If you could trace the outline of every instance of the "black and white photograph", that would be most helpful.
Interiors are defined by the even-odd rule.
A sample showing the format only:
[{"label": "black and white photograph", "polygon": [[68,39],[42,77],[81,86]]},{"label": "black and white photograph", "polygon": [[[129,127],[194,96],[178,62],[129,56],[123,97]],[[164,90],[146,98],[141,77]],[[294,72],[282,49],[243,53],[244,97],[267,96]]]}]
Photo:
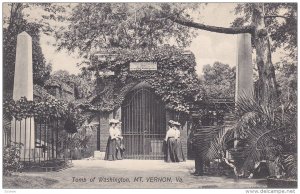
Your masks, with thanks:
[{"label": "black and white photograph", "polygon": [[2,150],[2,192],[7,193],[17,193],[27,190],[53,190],[52,192],[68,189],[195,189],[199,192],[210,192],[227,190],[245,193],[297,193],[298,164],[297,110],[298,2],[109,2],[2,2]]}]

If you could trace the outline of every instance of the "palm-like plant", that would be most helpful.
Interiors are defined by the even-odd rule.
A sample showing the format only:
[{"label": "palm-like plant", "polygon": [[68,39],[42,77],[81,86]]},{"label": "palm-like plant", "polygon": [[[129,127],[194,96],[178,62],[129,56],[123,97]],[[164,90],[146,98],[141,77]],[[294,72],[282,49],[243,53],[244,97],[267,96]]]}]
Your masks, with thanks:
[{"label": "palm-like plant", "polygon": [[[207,150],[204,157],[210,160],[222,157],[223,160],[234,169],[236,175],[243,174],[242,171],[252,171],[256,163],[265,160],[276,165],[277,174],[286,178],[296,178],[297,174],[297,143],[296,139],[297,127],[297,117],[296,104],[288,103],[277,105],[274,104],[265,106],[259,103],[252,98],[246,97],[241,97],[236,105],[236,116],[237,120],[234,126],[226,131],[222,130],[210,135],[214,135],[207,147]],[[227,149],[230,152],[235,162],[230,164],[224,154]],[[235,140],[237,140],[237,145],[233,147],[229,148],[227,143]]]},{"label": "palm-like plant", "polygon": [[[297,151],[296,144],[297,146],[296,136],[297,124],[296,105],[289,103],[291,104],[269,105],[265,106],[259,103],[252,98],[241,97],[236,105],[237,123],[230,132],[235,132],[238,142],[237,146],[229,150],[234,158],[236,166],[244,170],[252,170],[254,167],[256,162],[263,160],[272,161],[277,164],[277,170],[281,171],[281,176],[296,178],[297,174],[296,157]],[[211,149],[216,147],[215,145],[211,144]],[[227,140],[224,137],[222,141]]]}]

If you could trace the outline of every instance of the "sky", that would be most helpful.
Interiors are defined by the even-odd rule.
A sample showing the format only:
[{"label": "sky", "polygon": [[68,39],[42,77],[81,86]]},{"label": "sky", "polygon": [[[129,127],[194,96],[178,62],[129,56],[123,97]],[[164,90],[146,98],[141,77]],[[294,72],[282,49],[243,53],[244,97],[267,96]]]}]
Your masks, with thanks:
[{"label": "sky", "polygon": [[[196,70],[199,75],[202,74],[202,70],[204,65],[208,64],[212,64],[217,61],[227,64],[231,66],[236,66],[236,59],[237,35],[229,35],[217,33],[210,32],[202,30],[198,30],[198,36],[193,40],[189,49],[194,53],[196,60],[197,65]],[[195,20],[195,21],[210,25],[225,27],[229,27],[231,22],[233,22],[236,17],[233,12],[236,5],[235,3],[210,3],[204,7],[200,11],[201,15],[199,21]]]},{"label": "sky", "polygon": [[[197,30],[199,35],[193,39],[191,45],[186,49],[193,52],[195,56],[197,65],[196,68],[197,73],[200,75],[202,74],[202,69],[205,64],[212,64],[216,61],[218,61],[234,66],[236,65],[236,35],[227,35],[216,33],[209,32],[201,30]],[[51,45],[56,41],[52,37],[42,34],[41,37],[41,46],[47,62],[53,63],[52,64],[53,71],[62,70],[66,70],[72,73],[76,74],[80,72],[80,68],[75,65],[81,61],[81,59],[77,58],[75,54],[69,54],[65,51],[57,52],[55,47]],[[201,15],[195,15],[195,21],[201,22],[207,24],[221,26],[225,27],[229,27],[231,22],[234,20],[235,16],[232,12],[234,10],[235,4],[233,3],[210,3],[200,10]]]}]

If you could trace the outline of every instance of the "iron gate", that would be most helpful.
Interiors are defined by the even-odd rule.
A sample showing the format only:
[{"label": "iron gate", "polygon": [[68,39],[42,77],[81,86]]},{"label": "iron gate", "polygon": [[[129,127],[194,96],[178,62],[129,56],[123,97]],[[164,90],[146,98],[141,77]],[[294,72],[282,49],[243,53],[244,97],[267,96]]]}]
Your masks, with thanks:
[{"label": "iron gate", "polygon": [[163,140],[165,136],[166,130],[166,114],[165,107],[161,100],[157,97],[152,89],[145,87],[140,88],[132,90],[127,95],[123,103],[122,108],[122,134],[124,138],[124,142],[126,150],[124,157],[132,159],[163,159],[164,156],[163,151]]}]

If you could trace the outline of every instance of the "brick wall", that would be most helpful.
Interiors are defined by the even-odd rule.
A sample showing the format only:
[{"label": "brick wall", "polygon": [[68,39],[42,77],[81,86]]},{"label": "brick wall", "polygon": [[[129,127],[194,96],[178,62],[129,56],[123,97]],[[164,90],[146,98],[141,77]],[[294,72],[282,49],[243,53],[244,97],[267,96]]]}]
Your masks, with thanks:
[{"label": "brick wall", "polygon": [[107,141],[109,137],[109,119],[112,118],[112,114],[111,114],[105,113],[107,114],[103,114],[101,115],[100,124],[100,150],[101,152],[105,152],[107,144]]},{"label": "brick wall", "polygon": [[[100,150],[101,152],[105,152],[109,135],[109,119],[112,118],[112,114],[104,113],[102,113],[100,117]],[[92,119],[91,123],[95,123],[92,133],[93,134],[88,143],[89,151],[90,149],[92,153],[95,151],[97,151],[97,132],[99,120],[99,116],[98,115],[94,115],[96,116]]]}]

